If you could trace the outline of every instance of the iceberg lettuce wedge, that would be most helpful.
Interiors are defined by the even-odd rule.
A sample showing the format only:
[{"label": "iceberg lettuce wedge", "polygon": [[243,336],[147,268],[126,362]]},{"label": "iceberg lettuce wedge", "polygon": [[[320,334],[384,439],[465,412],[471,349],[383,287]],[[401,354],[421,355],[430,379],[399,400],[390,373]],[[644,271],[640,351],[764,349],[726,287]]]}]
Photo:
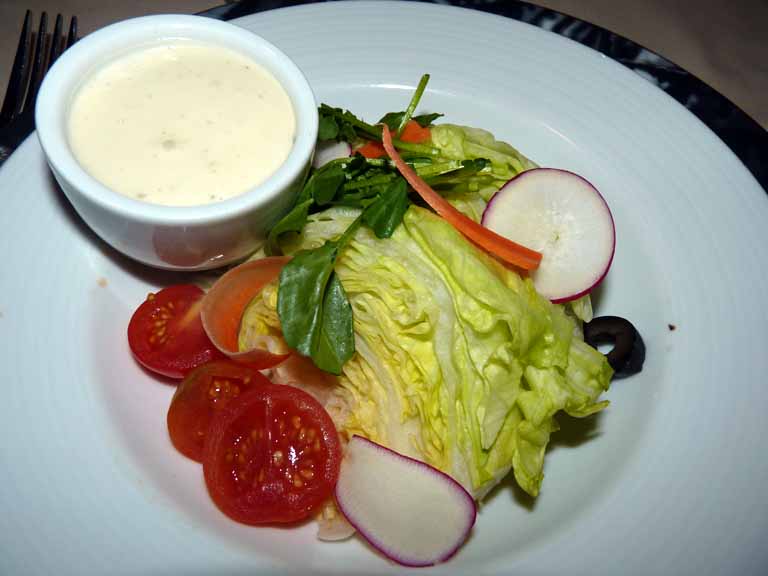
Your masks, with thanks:
[{"label": "iceberg lettuce wedge", "polygon": [[[554,416],[560,410],[581,418],[606,407],[598,398],[608,387],[612,373],[604,356],[580,340],[577,318],[538,295],[530,282],[476,248],[441,218],[426,210],[412,205],[390,239],[379,239],[367,228],[359,228],[337,260],[335,270],[346,291],[353,311],[356,354],[345,364],[326,405],[343,435],[357,434],[424,461],[450,474],[479,499],[511,471],[524,491],[537,496],[543,476],[543,458],[550,435],[558,428]],[[341,235],[360,212],[349,208],[333,208],[311,216],[302,233],[289,238],[282,248],[287,253],[318,246]],[[256,300],[243,319],[241,335],[245,340],[280,331],[273,288]]]}]

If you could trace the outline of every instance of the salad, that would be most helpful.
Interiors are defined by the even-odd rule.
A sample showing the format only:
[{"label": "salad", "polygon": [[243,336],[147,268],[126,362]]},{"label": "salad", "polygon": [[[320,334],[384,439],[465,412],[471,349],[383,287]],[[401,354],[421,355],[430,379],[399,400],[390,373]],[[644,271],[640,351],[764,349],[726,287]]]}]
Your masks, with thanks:
[{"label": "salad", "polygon": [[[582,419],[608,406],[600,397],[614,378],[640,371],[644,357],[643,341],[628,321],[614,317],[593,319],[590,291],[603,279],[614,257],[614,223],[603,197],[585,179],[566,171],[542,168],[485,130],[439,122],[441,114],[415,114],[429,77],[424,75],[405,111],[388,113],[373,125],[342,109],[321,104],[317,159],[292,210],[273,227],[262,251],[218,277],[206,290],[195,284],[171,286],[151,295],[135,311],[128,327],[129,344],[136,359],[151,371],[180,380],[167,415],[170,442],[183,454],[202,463],[208,493],[221,511],[240,523],[275,525],[317,519],[321,540],[344,539],[357,532],[385,556],[404,565],[424,566],[447,560],[466,540],[476,520],[477,504],[510,473],[523,490],[535,498],[542,487],[545,452],[560,412]],[[615,344],[607,357],[594,347],[604,340]]]}]

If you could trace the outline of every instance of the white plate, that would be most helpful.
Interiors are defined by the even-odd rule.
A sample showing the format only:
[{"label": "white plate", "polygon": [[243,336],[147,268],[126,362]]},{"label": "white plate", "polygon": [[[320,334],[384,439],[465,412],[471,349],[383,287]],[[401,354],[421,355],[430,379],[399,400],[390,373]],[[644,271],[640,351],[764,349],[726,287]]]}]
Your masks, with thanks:
[{"label": "white plate", "polygon": [[[763,301],[766,285],[768,197],[737,159],[712,133],[669,97],[621,66],[580,45],[527,25],[481,13],[422,4],[332,3],[261,13],[237,22],[281,46],[304,69],[320,100],[351,109],[370,119],[404,106],[421,73],[432,73],[423,108],[446,113],[446,120],[488,128],[542,164],[576,170],[595,183],[611,204],[617,224],[618,246],[614,267],[598,298],[599,312],[627,316],[640,328],[648,348],[643,374],[613,384],[610,408],[598,418],[552,440],[541,497],[530,507],[509,487],[497,491],[481,513],[470,542],[437,573],[594,574],[753,574],[768,565],[768,462],[763,441],[766,433],[768,316]],[[206,495],[199,467],[176,453],[166,438],[165,413],[173,389],[144,373],[131,359],[124,332],[131,312],[151,288],[178,281],[180,277],[147,270],[114,254],[81,225],[52,181],[35,138],[29,138],[0,171],[0,236],[4,259],[0,285],[0,361],[3,391],[0,404],[0,574],[240,574],[275,571],[351,573],[399,571],[357,540],[339,544],[318,544],[312,526],[288,530],[250,528],[233,524],[217,512]]]}]

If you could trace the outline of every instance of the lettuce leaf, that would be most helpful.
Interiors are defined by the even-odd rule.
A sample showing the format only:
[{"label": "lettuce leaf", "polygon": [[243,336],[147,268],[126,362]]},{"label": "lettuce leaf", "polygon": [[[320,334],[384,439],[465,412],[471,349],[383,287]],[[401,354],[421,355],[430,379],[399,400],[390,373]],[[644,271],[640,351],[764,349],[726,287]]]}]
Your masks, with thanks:
[{"label": "lettuce leaf", "polygon": [[431,144],[439,150],[439,156],[445,160],[461,160],[482,158],[490,161],[490,168],[470,177],[444,187],[436,186],[437,189],[446,189],[454,193],[470,193],[479,197],[486,202],[505,183],[520,172],[536,167],[536,164],[527,158],[506,142],[496,140],[490,132],[478,128],[449,124],[439,124],[431,127]]}]

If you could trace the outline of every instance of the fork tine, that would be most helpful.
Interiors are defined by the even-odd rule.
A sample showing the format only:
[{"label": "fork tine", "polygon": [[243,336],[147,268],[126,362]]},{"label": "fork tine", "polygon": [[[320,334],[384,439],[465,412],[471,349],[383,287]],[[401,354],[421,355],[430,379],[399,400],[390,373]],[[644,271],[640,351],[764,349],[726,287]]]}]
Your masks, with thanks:
[{"label": "fork tine", "polygon": [[25,106],[34,106],[37,93],[47,70],[47,54],[45,49],[47,36],[47,23],[48,17],[46,12],[42,12],[40,19],[35,46],[35,51],[34,60]]},{"label": "fork tine", "polygon": [[77,16],[71,16],[70,24],[66,44],[66,48],[70,47],[77,41],[78,25]]},{"label": "fork tine", "polygon": [[63,16],[59,13],[56,18],[53,34],[50,41],[50,47],[49,51],[50,55],[48,65],[48,70],[51,67],[63,51],[63,38],[62,34],[63,28]]},{"label": "fork tine", "polygon": [[10,121],[13,117],[19,113],[23,105],[27,74],[29,66],[30,56],[31,23],[32,17],[31,10],[27,10],[16,54],[14,60],[2,108],[0,111],[0,123],[4,124]]}]

